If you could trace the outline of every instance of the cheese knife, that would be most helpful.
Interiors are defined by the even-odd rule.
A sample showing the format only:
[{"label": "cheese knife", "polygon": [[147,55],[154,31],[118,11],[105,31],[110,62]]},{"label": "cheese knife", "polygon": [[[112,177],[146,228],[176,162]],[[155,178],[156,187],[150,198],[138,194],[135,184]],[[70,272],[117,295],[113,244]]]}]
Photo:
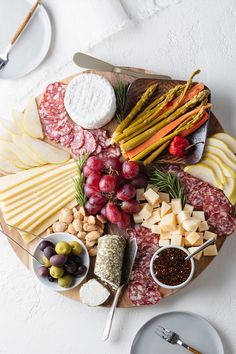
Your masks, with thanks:
[{"label": "cheese knife", "polygon": [[117,73],[132,76],[138,78],[142,78],[170,80],[172,78],[171,77],[164,75],[153,74],[143,73],[139,71],[134,69],[134,70],[124,66],[115,66],[109,63],[108,63],[96,58],[80,52],[76,52],[78,53],[75,53],[73,59],[74,63],[80,67],[92,70]]},{"label": "cheese knife", "polygon": [[137,244],[136,239],[133,239],[128,243],[127,244],[125,252],[122,273],[122,278],[120,287],[118,288],[114,297],[113,302],[108,314],[106,321],[102,339],[105,341],[109,338],[110,333],[113,319],[116,307],[121,294],[124,288],[128,283],[130,279],[131,274],[134,263],[137,253]]}]

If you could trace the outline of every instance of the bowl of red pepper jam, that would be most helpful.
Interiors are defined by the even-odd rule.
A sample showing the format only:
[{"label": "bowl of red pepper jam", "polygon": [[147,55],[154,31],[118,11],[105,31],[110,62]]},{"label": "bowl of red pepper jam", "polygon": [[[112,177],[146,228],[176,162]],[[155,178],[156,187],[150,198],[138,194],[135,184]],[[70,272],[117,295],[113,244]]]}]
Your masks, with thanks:
[{"label": "bowl of red pepper jam", "polygon": [[173,289],[181,288],[189,283],[192,278],[194,274],[195,266],[193,258],[189,260],[184,259],[190,254],[185,248],[178,246],[167,246],[159,249],[153,256],[150,263],[150,268],[151,274],[155,282],[160,286],[164,288]]}]

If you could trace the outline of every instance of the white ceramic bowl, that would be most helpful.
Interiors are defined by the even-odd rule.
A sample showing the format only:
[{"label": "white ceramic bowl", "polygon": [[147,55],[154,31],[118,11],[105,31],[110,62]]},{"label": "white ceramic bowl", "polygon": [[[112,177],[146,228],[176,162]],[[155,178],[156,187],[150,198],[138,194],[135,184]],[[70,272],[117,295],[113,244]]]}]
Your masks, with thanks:
[{"label": "white ceramic bowl", "polygon": [[[57,282],[58,281],[52,282],[50,282],[47,278],[41,277],[39,276],[37,271],[40,266],[43,266],[37,262],[33,257],[32,260],[32,268],[34,273],[37,278],[42,284],[55,291],[67,291],[72,289],[79,285],[85,278],[88,272],[90,264],[90,260],[88,252],[83,242],[73,235],[70,234],[65,232],[59,232],[57,233],[51,234],[44,238],[44,240],[47,240],[52,242],[56,244],[57,243],[61,241],[69,242],[76,241],[81,244],[81,245],[83,249],[80,255],[83,264],[87,267],[87,271],[86,272],[83,276],[75,278],[72,286],[68,288],[64,288],[59,286]],[[33,255],[39,260],[43,257],[43,252],[39,249],[39,245],[42,240],[40,240],[40,241],[35,248],[33,252]]]},{"label": "white ceramic bowl", "polygon": [[191,271],[189,276],[186,281],[182,283],[175,286],[173,286],[167,285],[158,280],[154,274],[153,267],[153,263],[157,256],[159,254],[166,249],[172,248],[176,248],[181,250],[185,252],[186,254],[186,256],[190,254],[188,250],[187,250],[183,247],[175,245],[171,246],[165,246],[158,249],[154,254],[150,262],[150,271],[153,278],[156,283],[161,287],[169,289],[178,289],[183,287],[187,285],[191,280],[194,274],[195,269],[195,265],[194,260],[193,258],[190,259],[191,263]]}]

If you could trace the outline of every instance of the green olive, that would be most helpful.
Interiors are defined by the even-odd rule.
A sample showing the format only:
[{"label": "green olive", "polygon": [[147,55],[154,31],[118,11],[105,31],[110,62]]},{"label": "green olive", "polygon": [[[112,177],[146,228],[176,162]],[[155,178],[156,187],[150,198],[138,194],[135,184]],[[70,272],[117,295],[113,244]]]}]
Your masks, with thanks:
[{"label": "green olive", "polygon": [[62,277],[63,277],[64,273],[64,269],[61,267],[51,266],[50,270],[50,274],[53,278],[58,279]]},{"label": "green olive", "polygon": [[71,243],[70,241],[70,244],[72,251],[71,250],[72,254],[76,255],[80,255],[82,251],[83,248],[82,247],[80,243],[76,241],[72,241]]},{"label": "green olive", "polygon": [[66,243],[68,242],[61,241],[56,244],[55,250],[57,254],[69,255],[71,252],[71,248],[70,244]]},{"label": "green olive", "polygon": [[42,259],[43,265],[48,268],[51,266],[50,262],[44,254],[42,257]]},{"label": "green olive", "polygon": [[69,288],[71,285],[73,281],[73,277],[70,275],[66,275],[58,279],[58,285],[65,288]]}]

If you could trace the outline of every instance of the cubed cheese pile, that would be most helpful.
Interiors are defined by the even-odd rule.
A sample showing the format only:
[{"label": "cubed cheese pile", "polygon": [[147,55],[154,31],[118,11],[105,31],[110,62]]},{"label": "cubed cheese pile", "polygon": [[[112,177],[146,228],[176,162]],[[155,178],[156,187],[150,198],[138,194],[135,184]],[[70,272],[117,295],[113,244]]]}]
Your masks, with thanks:
[{"label": "cubed cheese pile", "polygon": [[[185,247],[192,253],[200,246],[203,244],[204,240],[207,240],[212,237],[218,237],[215,233],[208,231],[209,227],[203,211],[194,211],[194,207],[186,203],[183,209],[182,206],[181,199],[172,199],[171,201],[168,193],[158,192],[153,186],[148,186],[146,190],[142,189],[137,189],[136,198],[140,202],[142,207],[139,213],[133,215],[135,223],[141,224],[144,227],[149,228],[152,232],[160,235],[159,246],[177,245]],[[216,244],[208,247],[201,253],[195,254],[195,259],[199,260],[203,254],[205,256],[213,256],[217,255],[217,251]]]}]

